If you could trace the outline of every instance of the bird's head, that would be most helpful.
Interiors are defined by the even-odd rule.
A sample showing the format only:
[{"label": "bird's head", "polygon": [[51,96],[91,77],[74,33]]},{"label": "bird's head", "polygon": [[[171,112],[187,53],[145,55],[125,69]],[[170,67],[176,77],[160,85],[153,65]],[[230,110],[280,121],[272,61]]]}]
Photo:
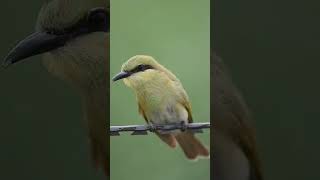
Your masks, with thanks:
[{"label": "bird's head", "polygon": [[87,82],[89,78],[97,78],[89,76],[99,76],[106,68],[105,61],[109,52],[109,6],[106,0],[55,0],[44,4],[39,13],[36,25],[36,31],[26,38],[18,43],[9,53],[3,62],[3,66],[6,67],[33,56],[40,54],[44,54],[44,63],[48,69],[53,74],[78,86],[82,86]]},{"label": "bird's head", "polygon": [[173,74],[167,69],[156,61],[153,57],[145,55],[137,55],[132,57],[126,62],[122,65],[121,72],[114,76],[112,80],[115,81],[122,79],[124,79],[124,83],[128,86],[130,87],[134,87],[147,82],[150,80],[154,81],[161,78],[162,77],[167,77],[173,80],[177,80],[177,79],[174,74]]}]

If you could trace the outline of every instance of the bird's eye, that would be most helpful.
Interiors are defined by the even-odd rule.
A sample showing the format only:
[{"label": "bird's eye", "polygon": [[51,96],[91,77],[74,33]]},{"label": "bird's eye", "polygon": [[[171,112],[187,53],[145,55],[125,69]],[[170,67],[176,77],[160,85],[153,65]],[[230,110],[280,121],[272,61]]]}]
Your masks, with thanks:
[{"label": "bird's eye", "polygon": [[153,69],[153,67],[149,65],[141,64],[139,65],[137,65],[134,69],[129,72],[133,73],[142,72],[148,69]]},{"label": "bird's eye", "polygon": [[99,30],[103,30],[107,31],[109,26],[108,27],[109,21],[109,15],[107,11],[103,8],[95,8],[89,12],[87,20],[91,27],[91,28]]},{"label": "bird's eye", "polygon": [[142,64],[141,64],[137,66],[137,70],[140,71],[144,71],[145,70],[145,66]]},{"label": "bird's eye", "polygon": [[46,29],[46,33],[48,34],[55,35],[61,35],[65,33],[65,32],[62,28],[61,30],[55,29]]},{"label": "bird's eye", "polygon": [[97,24],[96,23],[106,22],[107,17],[107,13],[105,9],[103,8],[97,8],[92,10],[91,10],[88,15],[88,21],[91,23]]}]

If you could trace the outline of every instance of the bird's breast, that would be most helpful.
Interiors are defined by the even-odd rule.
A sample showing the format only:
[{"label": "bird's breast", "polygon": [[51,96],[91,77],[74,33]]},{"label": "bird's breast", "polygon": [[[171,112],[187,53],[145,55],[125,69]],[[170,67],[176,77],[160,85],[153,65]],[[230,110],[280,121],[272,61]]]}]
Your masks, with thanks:
[{"label": "bird's breast", "polygon": [[156,89],[154,88],[145,88],[138,93],[137,96],[139,103],[143,109],[147,118],[151,123],[156,124],[178,123],[181,121],[187,122],[188,117],[188,113],[184,107],[178,102],[178,97],[173,91],[172,93],[170,88],[163,86],[161,86]]}]

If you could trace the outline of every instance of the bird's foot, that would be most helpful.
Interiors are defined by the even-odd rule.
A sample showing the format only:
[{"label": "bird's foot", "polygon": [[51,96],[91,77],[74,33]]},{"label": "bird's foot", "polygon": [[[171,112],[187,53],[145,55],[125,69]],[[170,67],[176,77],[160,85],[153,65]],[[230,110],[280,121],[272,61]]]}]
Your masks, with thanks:
[{"label": "bird's foot", "polygon": [[180,124],[182,133],[183,132],[187,130],[187,125],[185,121],[181,121]]},{"label": "bird's foot", "polygon": [[151,132],[155,132],[156,130],[156,126],[150,123],[149,126],[149,131]]}]

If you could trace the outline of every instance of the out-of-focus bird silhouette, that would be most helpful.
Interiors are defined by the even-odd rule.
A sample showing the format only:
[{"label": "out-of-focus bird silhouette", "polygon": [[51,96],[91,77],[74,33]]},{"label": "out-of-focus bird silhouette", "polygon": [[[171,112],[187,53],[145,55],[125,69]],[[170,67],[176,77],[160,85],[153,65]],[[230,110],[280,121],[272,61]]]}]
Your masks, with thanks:
[{"label": "out-of-focus bird silhouette", "polygon": [[211,61],[213,69],[211,72],[211,82],[213,87],[211,96],[212,100],[212,117],[213,131],[211,132],[211,136],[213,143],[213,164],[211,164],[213,171],[213,179],[220,180],[263,180],[262,174],[261,165],[256,144],[256,137],[254,128],[252,124],[250,114],[247,106],[244,100],[234,85],[224,64],[220,58],[214,53],[211,56]]},{"label": "out-of-focus bird silhouette", "polygon": [[83,101],[83,109],[86,122],[88,129],[88,133],[94,165],[102,168],[106,175],[109,176],[109,150],[108,119],[109,109],[107,104],[109,96],[109,79],[108,81],[109,72],[109,1],[105,0],[55,0],[50,2],[46,2],[41,9],[37,21],[35,32],[17,44],[7,56],[2,66],[6,67],[29,57],[39,54],[43,54],[43,63],[50,73],[68,83],[78,91]]}]

